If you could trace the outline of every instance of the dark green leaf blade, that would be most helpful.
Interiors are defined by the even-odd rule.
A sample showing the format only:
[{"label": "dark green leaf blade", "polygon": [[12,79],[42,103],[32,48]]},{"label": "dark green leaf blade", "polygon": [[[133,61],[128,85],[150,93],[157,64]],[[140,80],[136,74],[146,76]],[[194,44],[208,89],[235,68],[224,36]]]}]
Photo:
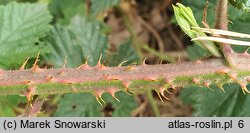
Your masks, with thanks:
[{"label": "dark green leaf blade", "polygon": [[50,32],[49,36],[45,39],[46,44],[47,44],[50,49],[51,53],[43,55],[42,54],[43,59],[42,60],[43,64],[45,64],[55,67],[53,68],[57,68],[62,67],[66,57],[67,63],[65,64],[67,68],[68,67],[76,67],[80,65],[83,61],[83,55],[81,50],[81,46],[77,45],[73,39],[72,38],[68,30],[63,27],[59,25],[55,25]]},{"label": "dark green leaf blade", "polygon": [[87,94],[87,93],[85,94],[68,94],[64,96],[58,106],[58,108],[55,113],[54,116],[59,117],[68,117],[66,116],[74,117],[78,117],[83,116],[87,117],[96,116],[101,116],[101,107],[97,102],[95,98],[94,99],[92,94]]},{"label": "dark green leaf blade", "polygon": [[113,113],[112,111],[112,116],[115,117],[127,117],[131,116],[131,112],[136,109],[138,105],[137,104],[135,101],[134,97],[127,94],[123,92],[118,92],[117,91],[116,96],[119,100],[121,102],[116,101],[112,96],[111,98],[111,95],[106,93],[106,94],[103,95],[104,99],[109,103],[111,103],[111,104],[114,109]]},{"label": "dark green leaf blade", "polygon": [[250,0],[229,0],[230,4],[239,9],[244,11],[248,13],[250,12]]},{"label": "dark green leaf blade", "polygon": [[236,117],[241,117],[250,116],[250,111],[249,113],[250,105],[249,106],[250,99],[250,95],[244,95],[239,85],[233,84],[228,84],[224,86],[225,92],[224,92],[220,89],[214,86],[212,87],[215,91],[212,91],[206,88],[198,88],[200,87],[189,88],[189,90],[185,91],[182,92],[181,97],[183,101],[187,101],[187,103],[191,103],[195,111],[193,116],[199,116],[206,117],[210,116],[229,117],[231,116]]},{"label": "dark green leaf blade", "polygon": [[26,99],[25,97],[17,96],[0,96],[0,117],[12,117],[16,116],[15,108],[22,102],[24,102],[25,104]]},{"label": "dark green leaf blade", "polygon": [[97,63],[100,58],[101,55],[101,53],[104,58],[105,54],[105,53],[108,47],[108,40],[107,36],[103,33],[102,34],[101,24],[95,21],[88,20],[86,17],[85,17],[78,16],[74,17],[70,25],[69,24],[69,29],[73,34],[75,39],[75,43],[81,46],[81,49],[84,56],[86,59],[88,56],[88,63],[93,66],[97,64]]},{"label": "dark green leaf blade", "polygon": [[41,4],[31,4],[25,3],[27,4],[13,2],[5,6],[0,6],[0,20],[1,18],[0,25],[0,66],[7,68],[11,67],[15,67],[19,65],[28,57],[35,57],[39,51],[42,53],[46,52],[46,48],[38,42],[39,38],[44,37],[46,32],[50,30],[50,26],[49,24],[51,17],[45,5]]},{"label": "dark green leaf blade", "polygon": [[130,40],[127,41],[121,44],[120,45],[117,52],[115,54],[111,55],[109,63],[110,66],[118,66],[120,63],[125,62],[123,65],[125,66],[130,64],[133,63],[139,63],[140,59],[137,53],[136,54],[136,50],[132,47],[132,41]]},{"label": "dark green leaf blade", "polygon": [[91,15],[94,16],[98,15],[99,13],[103,12],[108,9],[109,9],[113,6],[118,5],[118,4],[120,0],[91,0],[92,5],[91,6]]}]

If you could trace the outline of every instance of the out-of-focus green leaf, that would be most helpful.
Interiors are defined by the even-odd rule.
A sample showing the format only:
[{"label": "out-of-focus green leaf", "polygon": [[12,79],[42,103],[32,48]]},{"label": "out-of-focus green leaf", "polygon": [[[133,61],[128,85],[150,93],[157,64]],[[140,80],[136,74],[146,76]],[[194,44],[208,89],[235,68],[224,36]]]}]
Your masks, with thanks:
[{"label": "out-of-focus green leaf", "polygon": [[226,92],[224,92],[220,89],[214,86],[212,87],[215,91],[212,91],[207,88],[202,88],[196,87],[190,88],[186,91],[182,91],[181,96],[182,99],[185,103],[185,101],[190,104],[191,102],[195,111],[194,112],[194,116],[227,116],[227,117],[231,116],[235,116],[239,117],[244,116],[250,116],[250,111],[249,113],[250,106],[249,101],[250,103],[250,95],[244,95],[239,85],[233,84],[228,84],[224,86],[224,88]]},{"label": "out-of-focus green leaf", "polygon": [[15,96],[0,96],[0,117],[11,117],[16,116],[16,114],[14,108],[18,106],[17,105],[21,102],[25,102],[26,98],[25,97]]},{"label": "out-of-focus green leaf", "polygon": [[66,24],[66,25],[70,23],[70,21],[74,16],[79,15],[92,18],[94,19],[97,15],[105,11],[118,4],[120,0],[91,0],[90,14],[87,14],[86,0],[54,0],[50,3],[49,7],[50,11],[53,15],[56,21],[62,24]]},{"label": "out-of-focus green leaf", "polygon": [[[54,116],[61,117],[65,116],[76,117],[74,116],[81,117],[89,117],[104,116],[102,107],[101,107],[93,96],[92,94],[87,93],[85,94],[70,94],[66,95],[62,98],[62,102],[59,103],[58,108],[54,115]],[[123,92],[118,92],[117,94],[116,92],[116,96],[120,101],[120,102],[113,100],[115,99],[110,96],[111,95],[106,93],[102,96],[104,100],[108,103],[111,103],[111,105],[114,109],[112,116],[130,116],[131,113],[137,106],[134,100],[134,97],[128,95]]]},{"label": "out-of-focus green leaf", "polygon": [[101,27],[98,22],[97,24],[95,21],[88,20],[86,17],[76,16],[74,18],[69,26],[70,31],[72,32],[75,39],[75,43],[81,46],[81,49],[84,56],[86,59],[88,56],[88,63],[93,66],[94,65],[96,65],[102,53],[103,58],[105,55],[105,53],[108,47],[108,39],[106,35],[102,33]]},{"label": "out-of-focus green leaf", "polygon": [[97,102],[95,98],[93,98],[93,95],[88,93],[84,93],[86,94],[68,94],[64,96],[58,106],[57,110],[54,115],[54,116],[61,117],[68,117],[66,116],[74,117],[78,117],[83,116],[87,117],[96,116],[101,116],[101,107]]},{"label": "out-of-focus green leaf", "polygon": [[138,105],[137,104],[135,101],[134,97],[127,94],[123,92],[118,92],[115,94],[116,96],[120,101],[121,102],[116,101],[110,94],[105,93],[103,96],[106,102],[111,103],[111,104],[114,109],[113,113],[112,111],[112,116],[117,117],[127,117],[131,116],[131,112],[136,109]]},{"label": "out-of-focus green leaf", "polygon": [[85,15],[86,17],[86,9],[85,0],[54,0],[49,4],[49,8],[50,12],[53,14],[55,20],[60,22],[62,24],[66,24],[70,23],[71,18],[78,14],[79,15]]},{"label": "out-of-focus green leaf", "polygon": [[118,51],[110,57],[109,65],[112,66],[116,66],[125,61],[127,61],[123,64],[124,66],[128,65],[132,63],[139,63],[140,59],[137,53],[136,54],[136,50],[132,47],[131,40],[125,42],[120,45]]},{"label": "out-of-focus green leaf", "polygon": [[91,0],[91,15],[94,16],[95,16],[104,11],[109,9],[114,6],[118,4],[120,0]]},{"label": "out-of-focus green leaf", "polygon": [[0,6],[0,20],[1,18],[0,25],[0,66],[6,68],[14,67],[18,66],[28,57],[35,57],[39,51],[42,53],[46,52],[44,45],[40,45],[38,40],[42,37],[46,35],[45,34],[50,28],[49,24],[51,17],[47,10],[46,5],[40,4],[22,4],[13,2],[5,6]]},{"label": "out-of-focus green leaf", "polygon": [[205,50],[201,48],[197,45],[191,45],[187,47],[187,50],[188,56],[191,60],[195,60],[204,58],[209,56],[209,53]]},{"label": "out-of-focus green leaf", "polygon": [[6,4],[12,1],[15,1],[13,0],[0,0],[0,4]]},{"label": "out-of-focus green leaf", "polygon": [[103,28],[102,24],[95,21],[88,20],[87,18],[79,16],[76,16],[72,21],[68,28],[64,28],[61,26],[57,26],[51,30],[51,33],[46,40],[47,44],[52,52],[52,53],[48,54],[44,56],[44,60],[46,63],[56,67],[58,67],[62,66],[64,62],[64,59],[67,55],[68,59],[68,61],[66,65],[69,67],[75,67],[79,66],[88,56],[88,61],[89,65],[96,65],[100,57],[101,53],[104,56],[108,46],[108,42],[107,37],[103,32],[102,28]]},{"label": "out-of-focus green leaf", "polygon": [[248,13],[250,12],[250,0],[229,0],[230,4],[239,9],[244,11]]}]

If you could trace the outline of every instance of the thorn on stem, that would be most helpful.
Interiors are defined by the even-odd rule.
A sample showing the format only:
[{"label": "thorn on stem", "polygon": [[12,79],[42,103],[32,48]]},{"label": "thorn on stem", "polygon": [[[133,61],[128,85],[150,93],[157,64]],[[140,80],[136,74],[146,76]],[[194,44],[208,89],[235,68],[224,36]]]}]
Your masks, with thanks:
[{"label": "thorn on stem", "polygon": [[250,48],[250,47],[248,47],[243,54],[248,55],[249,55],[248,51]]},{"label": "thorn on stem", "polygon": [[225,94],[225,89],[224,91],[223,85],[217,85],[218,89],[219,87]]},{"label": "thorn on stem", "polygon": [[37,56],[33,65],[31,69],[33,71],[31,72],[36,72],[40,70],[39,66],[38,65],[39,58],[40,52],[38,52]]},{"label": "thorn on stem", "polygon": [[122,84],[124,88],[128,89],[131,83],[130,81],[122,81]]},{"label": "thorn on stem", "polygon": [[50,75],[46,76],[46,81],[49,82],[53,82],[54,81],[54,77]]},{"label": "thorn on stem", "polygon": [[130,96],[132,96],[131,92],[132,93],[135,93],[127,88],[127,89],[123,91]]},{"label": "thorn on stem", "polygon": [[228,75],[231,79],[236,80],[237,80],[237,73],[228,73]]},{"label": "thorn on stem", "polygon": [[247,88],[247,87],[246,83],[242,82],[240,82],[240,85],[242,90],[245,96],[247,92],[249,95],[250,92]]},{"label": "thorn on stem", "polygon": [[18,69],[20,70],[24,70],[27,63],[30,58],[27,58],[20,68]]},{"label": "thorn on stem", "polygon": [[208,82],[204,82],[204,86],[212,91],[215,91],[210,87],[210,83]]},{"label": "thorn on stem", "polygon": [[196,59],[195,64],[199,64],[203,62],[201,60],[197,60]]},{"label": "thorn on stem", "polygon": [[169,79],[165,79],[166,84],[170,85],[173,89],[177,88],[173,85],[173,81]]},{"label": "thorn on stem", "polygon": [[135,70],[135,67],[133,66],[129,66],[124,69],[126,71],[131,71]]},{"label": "thorn on stem", "polygon": [[28,85],[28,87],[24,93],[25,97],[26,95],[27,101],[31,102],[30,101],[32,100],[33,96],[33,94],[35,94],[36,87],[35,87],[33,82],[31,80],[28,80],[24,82]]},{"label": "thorn on stem", "polygon": [[167,89],[165,89],[166,92],[170,94],[174,94],[171,92]]},{"label": "thorn on stem", "polygon": [[171,100],[169,98],[165,96],[164,92],[166,89],[162,87],[161,89],[160,87],[160,91],[161,97],[162,95],[164,99],[165,98],[167,100]]},{"label": "thorn on stem", "polygon": [[62,68],[63,69],[67,68],[66,67],[67,61],[67,58],[69,57],[65,56],[64,61]]},{"label": "thorn on stem", "polygon": [[128,60],[127,60],[126,60],[122,62],[117,66],[119,67],[123,67],[121,66],[128,62]]},{"label": "thorn on stem", "polygon": [[194,84],[199,84],[200,80],[197,78],[193,78],[192,81]]},{"label": "thorn on stem", "polygon": [[162,98],[160,93],[158,92],[156,92],[158,96],[162,103],[163,102],[164,103],[163,99]]},{"label": "thorn on stem", "polygon": [[102,53],[101,53],[97,64],[96,67],[98,69],[106,69],[108,68],[101,63],[102,57]]},{"label": "thorn on stem", "polygon": [[106,104],[106,103],[102,98],[103,91],[99,90],[98,89],[95,93],[96,99],[101,106],[103,106],[102,102],[103,103]]},{"label": "thorn on stem", "polygon": [[220,70],[216,71],[216,73],[221,74],[226,74],[230,72],[230,69],[227,68],[227,69]]},{"label": "thorn on stem", "polygon": [[88,62],[89,56],[87,56],[85,63],[79,66],[78,68],[82,69],[87,70],[91,68],[88,64]]},{"label": "thorn on stem", "polygon": [[115,94],[117,91],[118,90],[114,88],[110,88],[109,90],[108,88],[108,91],[114,99],[118,101],[119,103],[120,101],[115,95]]},{"label": "thorn on stem", "polygon": [[103,107],[103,105],[100,100],[99,97],[96,96],[96,99],[99,104]]},{"label": "thorn on stem", "polygon": [[142,64],[143,65],[148,65],[146,63],[147,57],[143,59]]}]

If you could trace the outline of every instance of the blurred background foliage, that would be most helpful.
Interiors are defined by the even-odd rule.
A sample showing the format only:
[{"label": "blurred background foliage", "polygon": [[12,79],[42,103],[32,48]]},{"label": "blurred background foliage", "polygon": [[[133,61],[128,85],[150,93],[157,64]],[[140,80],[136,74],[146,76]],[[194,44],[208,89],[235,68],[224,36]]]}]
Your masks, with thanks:
[{"label": "blurred background foliage", "polygon": [[[143,59],[147,57],[146,63],[151,64],[166,63],[195,60],[203,57],[207,57],[208,53],[198,46],[193,44],[177,25],[172,8],[172,4],[179,2],[186,6],[191,7],[197,22],[202,26],[202,12],[206,4],[206,0],[192,1],[194,0],[135,0],[0,0],[0,68],[9,70],[18,69],[27,57],[33,58],[29,61],[27,68],[31,66],[39,50],[41,58],[39,63],[41,67],[54,68],[62,67],[64,63],[65,57],[67,57],[67,62],[66,66],[74,68],[85,62],[88,57],[88,64],[92,66],[97,64],[98,59],[102,54],[102,62],[108,66],[116,66],[125,61],[124,65],[133,65],[140,64]],[[122,92],[118,92],[117,96],[121,102],[117,102],[109,94],[104,94],[103,99],[108,103],[102,108],[91,94],[79,94],[49,95],[42,108],[41,113],[37,116],[250,116],[249,106],[250,96],[243,94],[237,85],[232,84],[224,86],[226,93],[215,87],[211,87],[216,91],[212,91],[205,88],[193,87],[175,90],[172,95],[169,95],[172,101],[161,102],[158,97],[154,92],[141,93],[130,96]],[[229,9],[229,30],[246,33],[250,33],[250,27],[249,0],[229,0],[230,4]],[[0,96],[0,116],[18,116],[23,112],[26,104],[26,99],[22,96]],[[207,21],[212,28],[215,23],[215,16],[216,0],[209,0]],[[240,52],[244,52],[248,47],[234,47],[235,51]]]}]

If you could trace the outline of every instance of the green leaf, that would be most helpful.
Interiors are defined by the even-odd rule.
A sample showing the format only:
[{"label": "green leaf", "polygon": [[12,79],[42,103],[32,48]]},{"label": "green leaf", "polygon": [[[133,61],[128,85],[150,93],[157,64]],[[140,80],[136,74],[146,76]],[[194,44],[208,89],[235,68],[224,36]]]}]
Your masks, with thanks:
[{"label": "green leaf", "polygon": [[51,51],[51,53],[44,56],[43,55],[44,61],[45,63],[51,65],[55,67],[60,67],[62,66],[64,62],[64,58],[67,57],[68,62],[67,62],[66,66],[71,67],[76,67],[83,63],[84,59],[88,57],[88,61],[89,65],[96,65],[100,57],[101,53],[104,56],[108,46],[108,40],[106,35],[102,32],[103,26],[102,24],[95,21],[92,21],[88,20],[84,17],[76,16],[72,21],[72,23],[66,28],[62,28],[64,27],[58,25],[54,27],[51,31],[49,36],[47,37],[46,42]]},{"label": "green leaf", "polygon": [[13,0],[0,0],[0,4],[6,4],[12,1],[15,1]]},{"label": "green leaf", "polygon": [[[92,117],[103,116],[105,115],[101,112],[103,109],[98,103],[92,94],[88,93],[84,93],[86,94],[68,94],[64,96],[61,100],[62,102],[59,103],[58,108],[54,115],[54,116],[59,117],[64,117],[68,116],[73,117]],[[134,97],[128,95],[123,92],[118,92],[117,94],[116,92],[116,96],[120,101],[120,102],[113,100],[115,99],[110,96],[110,94],[104,93],[102,97],[107,102],[106,106],[110,103],[114,110],[112,113],[112,116],[131,116],[131,111],[135,109],[137,105],[134,100]]]},{"label": "green leaf", "polygon": [[[202,117],[211,116],[220,116],[227,117],[231,116],[236,117],[241,117],[250,116],[250,111],[249,113],[250,106],[249,101],[250,103],[250,95],[244,95],[239,85],[233,84],[228,84],[224,86],[225,92],[218,88],[213,86],[214,91],[212,91],[206,88],[202,88],[196,87],[192,89],[189,89],[189,91],[183,91],[181,95],[183,101],[188,101],[188,103],[193,103],[193,107],[195,111],[193,116],[204,116]],[[190,94],[190,91],[192,91],[192,94]]]},{"label": "green leaf", "polygon": [[118,5],[120,0],[91,0],[91,15],[94,16],[98,15],[100,13],[105,11],[106,10],[107,10],[116,5]]},{"label": "green leaf", "polygon": [[[199,27],[198,23],[197,23],[193,13],[190,7],[186,7],[183,5],[179,3],[177,3],[176,6],[173,6],[175,17],[177,22],[180,27],[189,37],[193,39],[193,38],[201,36],[206,36],[206,34],[204,32],[198,31],[191,29],[193,27]],[[205,50],[206,50],[212,55],[216,57],[221,57],[220,51],[214,43],[210,41],[195,41],[195,45],[196,44]]]},{"label": "green leaf", "polygon": [[[206,0],[201,0],[198,2],[193,2],[193,0],[186,0],[182,1],[182,4],[191,8],[194,14],[194,16],[196,20],[199,25],[202,25],[203,11],[204,7],[205,9],[206,4]],[[208,12],[207,17],[207,19],[206,19],[209,25],[214,25],[215,23],[214,18],[215,20],[215,12],[214,7],[215,9],[217,0],[209,0],[208,3],[209,1],[208,7],[207,14]]]},{"label": "green leaf", "polygon": [[230,4],[239,9],[244,11],[248,13],[250,12],[250,0],[229,0]]},{"label": "green leaf", "polygon": [[102,53],[103,58],[105,55],[105,53],[108,47],[108,40],[107,36],[103,33],[102,34],[101,24],[95,21],[88,20],[86,17],[77,16],[75,17],[74,17],[70,25],[69,26],[69,30],[72,32],[75,39],[75,43],[81,46],[81,49],[84,56],[86,59],[88,56],[88,63],[93,66],[96,65]]},{"label": "green leaf", "polygon": [[75,43],[75,42],[72,38],[68,30],[63,27],[59,25],[55,25],[57,26],[53,27],[45,41],[46,43],[50,49],[51,53],[43,55],[41,56],[43,57],[42,61],[43,63],[54,67],[55,68],[61,68],[64,63],[65,58],[67,57],[67,60],[66,67],[76,67],[80,65],[83,61],[83,54],[81,48],[81,46]]},{"label": "green leaf", "polygon": [[0,117],[11,117],[16,116],[16,114],[14,108],[18,106],[18,104],[22,103],[20,102],[25,102],[26,100],[26,98],[25,97],[15,96],[0,96]]},{"label": "green leaf", "polygon": [[58,108],[55,113],[54,116],[59,117],[65,117],[69,116],[71,117],[75,117],[86,116],[84,117],[90,116],[88,117],[95,116],[101,116],[101,107],[97,102],[95,98],[93,98],[93,95],[88,93],[84,93],[86,94],[68,94],[64,96],[58,106]]},{"label": "green leaf", "polygon": [[[66,25],[70,23],[70,21],[74,16],[79,15],[87,17],[88,14],[87,13],[86,0],[54,0],[50,3],[49,8],[50,12],[52,13],[55,19],[55,21]],[[91,3],[90,12],[89,16],[94,19],[97,15],[105,11],[118,4],[120,0],[91,0]]]},{"label": "green leaf", "polygon": [[188,56],[191,60],[195,60],[205,58],[209,56],[209,55],[208,51],[205,50],[201,48],[197,45],[194,44],[187,47],[187,49]]},{"label": "green leaf", "polygon": [[53,0],[49,5],[49,9],[50,11],[53,15],[56,21],[62,24],[69,24],[72,17],[73,17],[78,14],[79,15],[85,15],[86,17],[86,9],[85,0]]},{"label": "green leaf", "polygon": [[50,29],[49,23],[52,18],[47,10],[46,5],[40,4],[22,4],[13,2],[5,6],[0,6],[0,20],[1,18],[0,25],[0,66],[7,68],[11,67],[15,67],[19,65],[28,57],[35,57],[39,51],[42,53],[46,52],[46,48],[38,42],[39,38],[44,37],[46,32]]},{"label": "green leaf", "polygon": [[125,61],[126,61],[123,65],[125,66],[130,64],[133,63],[139,63],[140,59],[137,53],[136,54],[136,50],[132,47],[132,40],[130,40],[125,42],[120,45],[118,51],[110,57],[109,65],[112,66],[117,66],[121,63]]},{"label": "green leaf", "polygon": [[108,102],[107,104],[111,103],[111,105],[114,109],[113,113],[112,111],[112,116],[117,117],[127,117],[131,116],[131,112],[136,109],[138,105],[137,104],[135,101],[134,97],[127,94],[123,92],[118,92],[115,94],[117,98],[118,98],[120,102],[116,101],[113,97],[110,96],[112,95],[105,93],[103,96],[103,98]]}]

